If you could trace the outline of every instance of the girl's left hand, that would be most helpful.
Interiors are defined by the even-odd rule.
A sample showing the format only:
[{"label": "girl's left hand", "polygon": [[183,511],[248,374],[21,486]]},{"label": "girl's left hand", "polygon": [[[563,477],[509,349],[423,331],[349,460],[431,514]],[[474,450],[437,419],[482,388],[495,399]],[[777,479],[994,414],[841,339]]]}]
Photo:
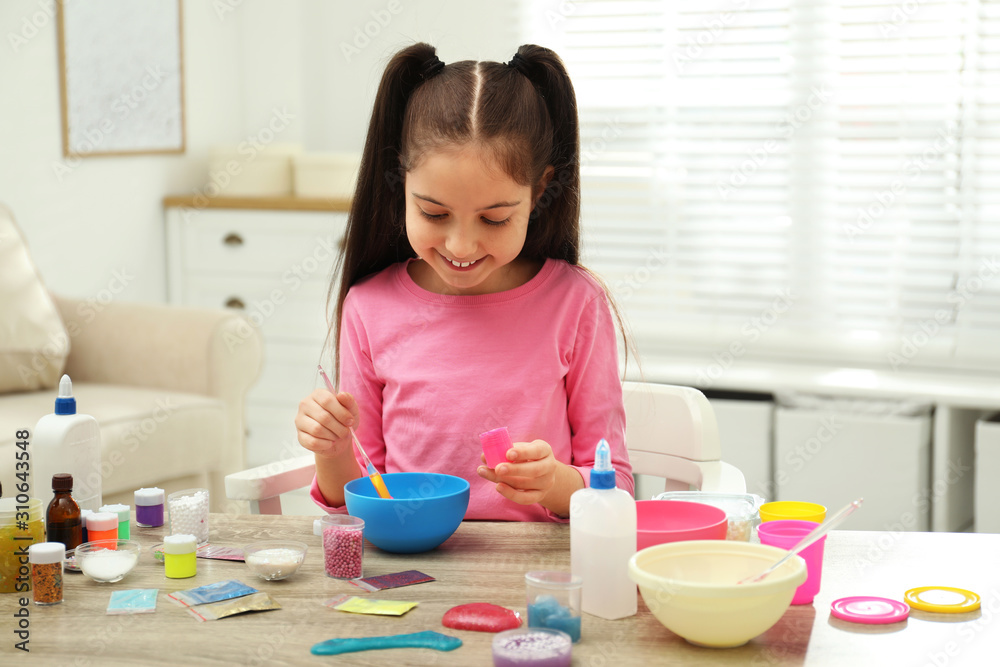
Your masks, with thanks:
[{"label": "girl's left hand", "polygon": [[553,455],[551,446],[543,440],[535,440],[531,442],[522,442],[514,443],[507,453],[507,462],[498,464],[494,470],[483,465],[477,469],[477,473],[483,478],[495,483],[497,491],[506,498],[520,504],[529,505],[542,501],[555,484],[558,462]]}]

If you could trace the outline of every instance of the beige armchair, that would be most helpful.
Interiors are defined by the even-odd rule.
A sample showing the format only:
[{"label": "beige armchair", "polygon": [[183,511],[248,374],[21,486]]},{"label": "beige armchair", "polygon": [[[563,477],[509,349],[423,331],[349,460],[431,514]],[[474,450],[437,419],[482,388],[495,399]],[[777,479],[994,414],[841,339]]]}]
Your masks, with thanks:
[{"label": "beige armchair", "polygon": [[[58,298],[50,300],[44,291],[27,292],[24,287],[26,248],[0,244],[0,255],[7,251],[7,265],[0,270],[0,303],[5,311],[0,324],[0,347],[40,320],[37,311],[49,307],[50,321],[61,318],[65,334],[26,348],[19,358],[16,344],[0,350],[7,355],[6,378],[0,378],[0,477],[6,497],[14,492],[15,433],[23,429],[33,430],[38,418],[52,412],[57,391],[52,382],[62,371],[70,375],[79,412],[92,415],[100,424],[102,451],[102,490],[104,501],[133,504],[133,490],[157,485],[168,492],[200,485],[210,489],[213,512],[228,510],[224,484],[225,475],[245,468],[245,397],[262,368],[263,350],[259,332],[235,311]],[[0,237],[20,241],[10,212],[0,206]],[[48,500],[52,493],[37,479],[32,495]],[[60,344],[68,341],[68,357],[60,352]],[[22,266],[19,274],[12,269],[19,260]]]}]

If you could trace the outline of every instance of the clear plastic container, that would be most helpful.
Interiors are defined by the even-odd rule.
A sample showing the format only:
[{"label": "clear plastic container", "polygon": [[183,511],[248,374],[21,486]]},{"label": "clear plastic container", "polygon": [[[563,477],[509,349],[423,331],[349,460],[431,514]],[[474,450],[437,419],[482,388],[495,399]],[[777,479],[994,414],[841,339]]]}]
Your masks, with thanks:
[{"label": "clear plastic container", "polygon": [[764,503],[765,499],[755,494],[741,494],[694,491],[677,491],[662,493],[654,497],[654,500],[676,500],[702,503],[716,507],[726,512],[728,522],[726,540],[750,542],[754,541],[756,528],[760,524],[759,507]]}]

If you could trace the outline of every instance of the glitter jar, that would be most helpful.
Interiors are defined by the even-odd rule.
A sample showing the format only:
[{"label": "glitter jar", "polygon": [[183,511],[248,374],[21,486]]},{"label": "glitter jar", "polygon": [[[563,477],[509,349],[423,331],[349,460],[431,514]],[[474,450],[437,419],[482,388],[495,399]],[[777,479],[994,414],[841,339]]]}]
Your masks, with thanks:
[{"label": "glitter jar", "polygon": [[195,536],[199,546],[206,544],[209,538],[209,490],[202,488],[195,488],[175,492],[168,495],[167,502],[170,523],[169,534],[190,534]]},{"label": "glitter jar", "polygon": [[197,572],[196,556],[197,540],[195,536],[190,534],[177,534],[164,537],[163,548],[165,571],[165,577],[170,578],[187,578],[195,576]]},{"label": "glitter jar", "polygon": [[353,579],[362,577],[363,545],[363,534],[364,522],[361,518],[340,514],[332,514],[322,517],[321,522],[325,569],[327,576],[340,579]]},{"label": "glitter jar", "polygon": [[569,636],[562,631],[545,628],[519,628],[501,632],[495,635],[492,642],[493,667],[570,667],[572,659],[572,642]]},{"label": "glitter jar", "polygon": [[44,542],[31,545],[28,549],[28,556],[31,568],[31,580],[34,603],[38,605],[49,605],[58,604],[63,601],[63,564],[66,552],[65,545],[60,542]]},{"label": "glitter jar", "polygon": [[164,490],[157,487],[141,488],[134,492],[134,503],[136,507],[136,525],[140,527],[158,527],[164,525],[164,512],[165,494]]},{"label": "glitter jar", "polygon": [[44,509],[41,499],[25,497],[22,493],[16,497],[0,498],[0,593],[26,592],[30,587],[30,566],[27,555],[27,550],[32,544],[45,542],[45,530]]},{"label": "glitter jar", "polygon": [[129,505],[121,504],[108,504],[99,508],[99,512],[106,512],[114,514],[118,517],[117,535],[117,539],[127,540],[130,539],[130,531],[131,509]]}]

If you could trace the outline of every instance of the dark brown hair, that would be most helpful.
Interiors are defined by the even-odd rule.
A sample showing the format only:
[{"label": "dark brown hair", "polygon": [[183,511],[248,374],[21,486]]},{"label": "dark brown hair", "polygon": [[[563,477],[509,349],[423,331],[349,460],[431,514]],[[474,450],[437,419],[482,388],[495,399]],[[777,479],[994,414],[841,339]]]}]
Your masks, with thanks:
[{"label": "dark brown hair", "polygon": [[[339,266],[340,281],[332,327],[332,343],[339,375],[339,332],[344,300],[350,287],[362,278],[415,255],[405,235],[405,176],[428,152],[471,144],[487,152],[514,182],[532,187],[534,195],[549,164],[555,169],[532,212],[521,257],[536,260],[554,258],[578,265],[580,240],[580,189],[578,116],[574,89],[560,57],[548,48],[532,45],[521,45],[511,65],[494,62],[461,61],[441,66],[432,45],[418,43],[398,51],[387,65],[377,91],[348,220],[344,247]],[[332,300],[335,282],[327,299]]]}]

